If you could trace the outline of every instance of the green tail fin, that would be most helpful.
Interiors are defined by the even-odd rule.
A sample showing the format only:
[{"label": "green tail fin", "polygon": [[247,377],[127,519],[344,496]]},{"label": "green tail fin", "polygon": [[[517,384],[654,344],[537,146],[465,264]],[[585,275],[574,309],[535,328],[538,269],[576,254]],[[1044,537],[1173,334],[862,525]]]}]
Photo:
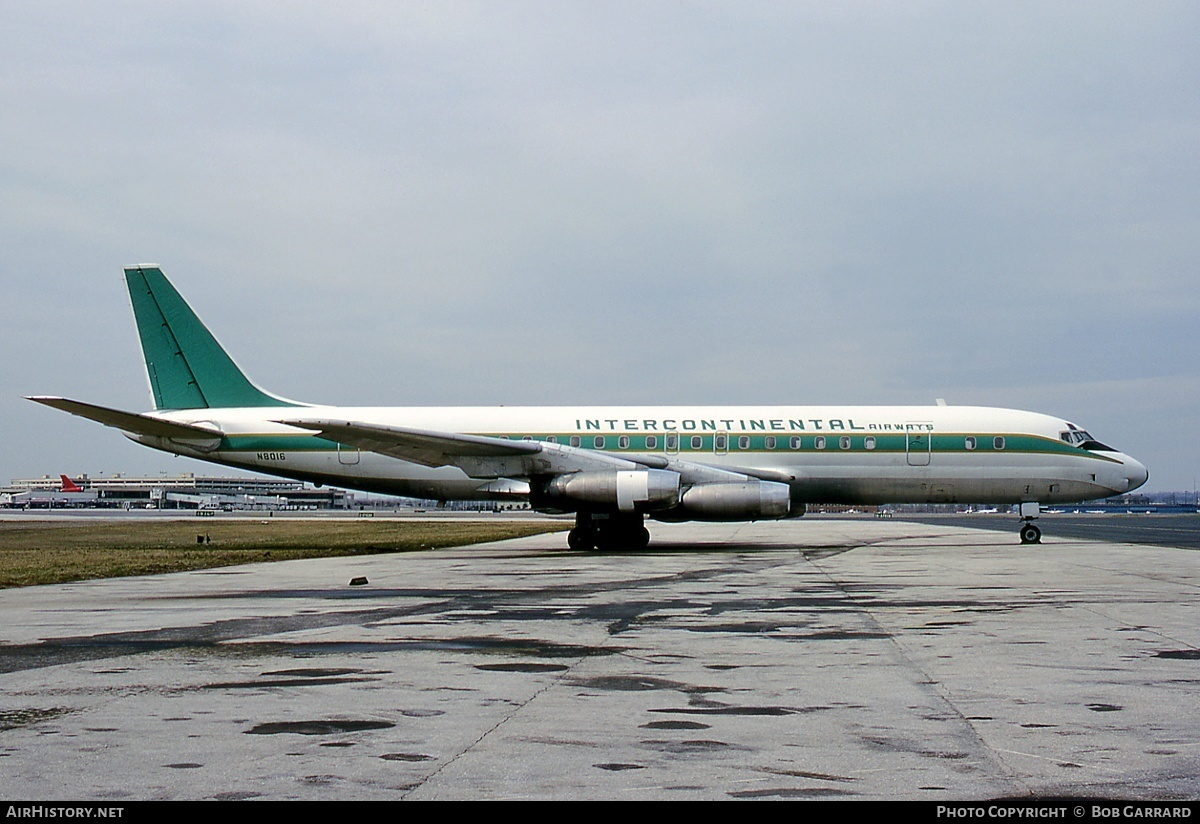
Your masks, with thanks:
[{"label": "green tail fin", "polygon": [[265,392],[249,381],[159,269],[154,266],[135,266],[124,269],[135,316],[149,380],[156,409],[188,409],[230,407],[276,407],[297,405]]}]

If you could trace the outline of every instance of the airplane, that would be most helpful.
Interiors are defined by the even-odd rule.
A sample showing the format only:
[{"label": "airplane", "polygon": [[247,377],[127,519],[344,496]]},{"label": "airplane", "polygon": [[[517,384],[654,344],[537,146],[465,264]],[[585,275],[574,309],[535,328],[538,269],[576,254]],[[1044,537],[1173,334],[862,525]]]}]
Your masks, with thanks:
[{"label": "airplane", "polygon": [[60,474],[60,488],[53,490],[35,489],[9,496],[8,505],[44,507],[50,508],[64,507],[96,506],[99,494],[95,491],[89,491],[75,483],[64,474]]},{"label": "airplane", "polygon": [[748,521],[802,517],[810,504],[877,505],[881,504],[981,502],[1019,505],[1021,543],[1040,543],[1041,531],[1034,522],[1042,504],[1072,503],[1126,493],[1143,485],[1149,475],[1143,465],[1062,418],[1019,410],[939,404],[932,406],[339,407],[298,402],[267,392],[249,380],[154,263],[124,268],[154,408],[137,413],[54,396],[31,396],[27,399],[118,429],[135,442],[177,455],[324,485],[437,500],[523,500],[539,511],[576,514],[567,544],[574,550],[645,548],[651,539],[644,521]]}]

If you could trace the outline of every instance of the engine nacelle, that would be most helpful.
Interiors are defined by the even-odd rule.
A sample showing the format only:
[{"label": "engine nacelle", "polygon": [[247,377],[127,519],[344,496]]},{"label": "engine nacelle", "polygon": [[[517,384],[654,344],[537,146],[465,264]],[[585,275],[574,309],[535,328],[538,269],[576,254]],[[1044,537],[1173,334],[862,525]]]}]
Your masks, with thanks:
[{"label": "engine nacelle", "polygon": [[639,470],[586,471],[553,477],[542,490],[547,500],[566,499],[573,502],[613,507],[622,512],[645,511],[671,508],[678,504],[680,492],[680,474],[668,470],[647,469]]},{"label": "engine nacelle", "polygon": [[768,481],[753,481],[741,483],[715,483],[696,485],[689,488],[681,496],[678,514],[684,518],[718,521],[777,519],[787,517],[790,511],[790,490],[787,484]]}]

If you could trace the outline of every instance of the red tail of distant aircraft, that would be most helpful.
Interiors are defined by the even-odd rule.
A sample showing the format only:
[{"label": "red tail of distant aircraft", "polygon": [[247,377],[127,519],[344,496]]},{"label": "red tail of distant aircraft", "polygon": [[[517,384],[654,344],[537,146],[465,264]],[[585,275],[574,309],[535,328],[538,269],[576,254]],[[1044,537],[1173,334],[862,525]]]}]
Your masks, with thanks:
[{"label": "red tail of distant aircraft", "polygon": [[84,492],[83,488],[76,484],[64,474],[60,474],[60,478],[62,483],[60,491],[65,492]]}]

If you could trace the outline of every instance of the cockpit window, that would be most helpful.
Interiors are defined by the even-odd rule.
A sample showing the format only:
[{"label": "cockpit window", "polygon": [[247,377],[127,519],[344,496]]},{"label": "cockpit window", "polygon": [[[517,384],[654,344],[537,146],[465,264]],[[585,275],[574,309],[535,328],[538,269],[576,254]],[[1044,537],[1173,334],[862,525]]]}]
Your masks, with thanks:
[{"label": "cockpit window", "polygon": [[1064,442],[1088,451],[1117,451],[1095,439],[1087,431],[1079,429],[1068,423],[1069,430],[1060,432],[1060,437]]}]

